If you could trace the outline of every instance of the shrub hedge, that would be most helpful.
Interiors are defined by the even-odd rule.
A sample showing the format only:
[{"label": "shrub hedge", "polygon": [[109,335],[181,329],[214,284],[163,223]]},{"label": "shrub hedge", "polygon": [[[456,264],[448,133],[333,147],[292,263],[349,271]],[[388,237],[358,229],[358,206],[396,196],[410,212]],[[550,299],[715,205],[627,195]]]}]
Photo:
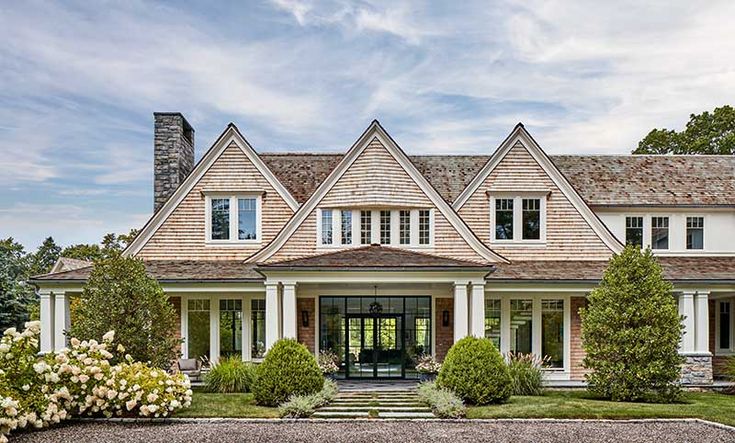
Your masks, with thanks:
[{"label": "shrub hedge", "polygon": [[267,353],[262,364],[257,367],[257,380],[253,383],[252,391],[258,404],[266,406],[276,406],[294,396],[300,396],[313,394],[319,392],[323,388],[324,378],[315,358],[305,346],[292,339],[281,339],[275,343]]}]

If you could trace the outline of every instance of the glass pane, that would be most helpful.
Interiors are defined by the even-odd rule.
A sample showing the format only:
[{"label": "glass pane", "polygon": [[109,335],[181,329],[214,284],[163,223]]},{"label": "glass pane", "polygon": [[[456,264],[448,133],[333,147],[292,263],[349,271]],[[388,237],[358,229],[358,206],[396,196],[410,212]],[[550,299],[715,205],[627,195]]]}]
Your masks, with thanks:
[{"label": "glass pane", "polygon": [[251,351],[251,358],[260,358],[264,357],[265,351],[265,300],[261,299],[253,299],[251,302],[251,328],[252,332]]},{"label": "glass pane", "polygon": [[320,350],[330,350],[336,354],[339,359],[338,365],[342,374],[344,375],[347,350],[345,348],[346,332],[344,315],[345,309],[345,297],[320,297],[320,308],[319,312],[320,318]]},{"label": "glass pane", "polygon": [[380,244],[390,244],[391,240],[391,211],[380,211]]},{"label": "glass pane", "polygon": [[523,199],[523,215],[522,219],[523,223],[523,239],[532,240],[536,240],[540,239],[540,199]]},{"label": "glass pane", "polygon": [[377,322],[377,333],[376,338],[377,344],[375,352],[376,356],[376,372],[378,377],[401,377],[404,357],[401,347],[401,317],[376,318]]},{"label": "glass pane", "polygon": [[234,299],[222,299],[220,302],[220,354],[222,357],[227,356],[242,356],[242,301]]},{"label": "glass pane", "polygon": [[230,202],[229,198],[213,198],[211,201],[211,239],[216,240],[225,240],[229,239],[229,208]]},{"label": "glass pane", "polygon": [[410,244],[410,229],[411,231],[410,222],[410,211],[406,210],[401,210],[399,213],[399,217],[400,221],[399,226],[399,234],[400,244],[405,245]]},{"label": "glass pane", "polygon": [[501,300],[489,299],[485,301],[485,337],[493,341],[497,349],[500,349],[501,337]]},{"label": "glass pane", "polygon": [[332,210],[321,210],[321,234],[322,244],[328,245],[332,244],[333,233],[332,214]]},{"label": "glass pane", "polygon": [[210,309],[209,300],[200,300],[194,299],[188,301],[187,325],[188,331],[187,337],[188,357],[199,359],[209,359],[210,355]]},{"label": "glass pane", "polygon": [[652,240],[651,249],[669,249],[669,221],[668,217],[652,217]]},{"label": "glass pane", "polygon": [[563,330],[564,328],[564,300],[542,300],[542,356],[548,356],[550,366],[556,368],[563,368],[564,364]]},{"label": "glass pane", "polygon": [[341,213],[341,243],[347,245],[352,244],[352,212],[348,210],[342,210]]},{"label": "glass pane", "polygon": [[513,239],[513,199],[496,199],[495,218],[495,227],[496,239]]},{"label": "glass pane", "polygon": [[519,353],[532,353],[532,310],[533,300],[511,300],[511,343],[510,350]]},{"label": "glass pane", "polygon": [[243,240],[253,240],[257,239],[256,217],[257,209],[257,200],[254,198],[250,198],[244,199],[238,199],[238,239]]},{"label": "glass pane", "polygon": [[419,213],[419,244],[424,245],[430,244],[430,210],[420,210]]},{"label": "glass pane", "polygon": [[704,219],[703,217],[687,217],[686,245],[686,249],[699,250],[703,249]]},{"label": "glass pane", "polygon": [[365,245],[372,243],[371,228],[372,230],[372,215],[371,211],[360,211],[361,235],[361,244]]},{"label": "glass pane", "polygon": [[720,302],[720,332],[719,349],[730,349],[730,341],[732,324],[730,308],[731,307],[730,302]]},{"label": "glass pane", "polygon": [[630,244],[635,245],[642,249],[643,245],[643,217],[626,217],[626,244]]}]

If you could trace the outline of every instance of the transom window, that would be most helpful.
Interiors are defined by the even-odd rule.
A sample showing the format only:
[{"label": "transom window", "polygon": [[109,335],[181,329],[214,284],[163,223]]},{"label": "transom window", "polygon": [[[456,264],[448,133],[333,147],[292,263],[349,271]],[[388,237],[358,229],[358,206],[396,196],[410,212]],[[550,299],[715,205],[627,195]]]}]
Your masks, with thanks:
[{"label": "transom window", "polygon": [[521,196],[500,196],[491,196],[491,212],[492,228],[491,237],[493,241],[513,243],[538,243],[545,240],[545,199],[541,195]]},{"label": "transom window", "polygon": [[630,216],[626,218],[626,230],[625,232],[626,244],[631,244],[643,249],[643,217],[637,216]]},{"label": "transom window", "polygon": [[432,209],[385,209],[365,210],[324,208],[317,210],[317,231],[316,240],[318,246],[338,246],[367,245],[377,243],[384,245],[417,247],[422,246],[430,246],[433,242],[433,230]]},{"label": "transom window", "polygon": [[669,217],[651,217],[651,248],[664,250],[669,249]]},{"label": "transom window", "polygon": [[686,249],[691,250],[700,250],[704,249],[704,217],[686,217]]},{"label": "transom window", "polygon": [[208,196],[206,200],[208,216],[207,225],[207,240],[215,243],[222,242],[260,242],[260,197],[254,196]]}]

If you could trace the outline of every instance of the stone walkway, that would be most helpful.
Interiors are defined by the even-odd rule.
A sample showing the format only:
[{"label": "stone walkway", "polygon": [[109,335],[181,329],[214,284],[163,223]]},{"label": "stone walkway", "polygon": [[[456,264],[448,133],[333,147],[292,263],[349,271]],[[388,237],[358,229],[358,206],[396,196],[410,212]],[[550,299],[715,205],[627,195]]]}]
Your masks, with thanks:
[{"label": "stone walkway", "polygon": [[340,391],[336,399],[328,405],[317,410],[312,418],[380,418],[403,419],[426,418],[436,418],[429,408],[418,399],[415,389],[409,390],[386,390],[364,391]]}]

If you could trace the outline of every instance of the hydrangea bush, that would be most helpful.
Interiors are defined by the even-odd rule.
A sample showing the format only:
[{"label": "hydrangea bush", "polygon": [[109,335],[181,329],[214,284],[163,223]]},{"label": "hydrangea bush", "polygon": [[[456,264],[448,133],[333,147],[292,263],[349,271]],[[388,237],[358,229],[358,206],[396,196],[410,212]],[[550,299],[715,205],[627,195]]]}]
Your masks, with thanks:
[{"label": "hydrangea bush", "polygon": [[[189,407],[192,394],[188,378],[182,374],[171,375],[163,371],[135,361],[127,354],[120,364],[112,365],[109,361],[117,356],[109,350],[113,348],[114,332],[110,331],[103,336],[102,342],[70,339],[70,348],[38,357],[40,322],[29,322],[21,334],[13,328],[6,330],[0,342],[0,443],[7,442],[6,436],[11,430],[29,427],[39,428],[57,423],[71,416],[122,416],[165,417],[177,409]],[[119,344],[115,351],[124,355],[125,349]]]}]

